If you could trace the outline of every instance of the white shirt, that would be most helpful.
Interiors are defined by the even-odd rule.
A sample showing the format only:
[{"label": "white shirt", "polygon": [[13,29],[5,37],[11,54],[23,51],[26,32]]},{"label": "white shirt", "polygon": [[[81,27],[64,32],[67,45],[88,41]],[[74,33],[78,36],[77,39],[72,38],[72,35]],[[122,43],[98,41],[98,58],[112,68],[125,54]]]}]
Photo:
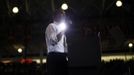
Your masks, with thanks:
[{"label": "white shirt", "polygon": [[59,25],[55,25],[58,23],[55,22],[50,24],[49,24],[47,28],[46,29],[45,35],[46,37],[47,51],[47,53],[52,52],[66,53],[67,53],[67,48],[66,37],[64,34],[61,39],[61,40],[58,41],[57,37],[57,33],[58,34],[61,32],[57,29],[59,29],[58,26]]}]

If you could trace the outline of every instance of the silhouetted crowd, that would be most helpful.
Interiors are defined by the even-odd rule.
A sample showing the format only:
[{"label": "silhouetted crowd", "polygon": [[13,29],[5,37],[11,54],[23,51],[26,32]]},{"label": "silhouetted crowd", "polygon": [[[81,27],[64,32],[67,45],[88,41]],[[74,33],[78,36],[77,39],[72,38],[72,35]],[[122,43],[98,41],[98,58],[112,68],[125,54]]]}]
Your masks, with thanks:
[{"label": "silhouetted crowd", "polygon": [[101,67],[99,73],[100,71],[100,75],[134,75],[134,60],[125,61],[121,60],[112,60],[109,62],[102,62]]},{"label": "silhouetted crowd", "polygon": [[5,63],[0,63],[0,75],[45,75],[46,72],[45,67],[46,69],[46,64],[42,64],[41,66],[41,64],[37,64],[36,62],[29,63],[25,63],[13,62],[15,63],[11,63],[3,64]]},{"label": "silhouetted crowd", "polygon": [[[35,62],[30,63],[26,63],[12,62],[14,63],[9,63],[3,64],[5,63],[0,63],[0,75],[46,75],[46,64],[38,64]],[[113,60],[109,62],[105,62],[103,61],[101,62],[101,66],[97,72],[99,72],[98,75],[134,75],[134,60],[125,61],[121,60]]]}]

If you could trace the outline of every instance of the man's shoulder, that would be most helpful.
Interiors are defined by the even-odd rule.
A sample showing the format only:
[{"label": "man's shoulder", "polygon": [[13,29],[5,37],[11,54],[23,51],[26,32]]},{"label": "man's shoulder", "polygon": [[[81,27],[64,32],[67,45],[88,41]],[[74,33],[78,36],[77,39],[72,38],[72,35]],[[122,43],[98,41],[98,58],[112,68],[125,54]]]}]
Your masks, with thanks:
[{"label": "man's shoulder", "polygon": [[55,24],[53,23],[51,23],[47,26],[50,27],[54,27]]},{"label": "man's shoulder", "polygon": [[47,27],[45,28],[47,29],[51,27],[53,27],[53,23],[49,23]]},{"label": "man's shoulder", "polygon": [[51,23],[47,26],[46,30],[52,29],[55,30],[56,26],[55,28],[55,23]]}]

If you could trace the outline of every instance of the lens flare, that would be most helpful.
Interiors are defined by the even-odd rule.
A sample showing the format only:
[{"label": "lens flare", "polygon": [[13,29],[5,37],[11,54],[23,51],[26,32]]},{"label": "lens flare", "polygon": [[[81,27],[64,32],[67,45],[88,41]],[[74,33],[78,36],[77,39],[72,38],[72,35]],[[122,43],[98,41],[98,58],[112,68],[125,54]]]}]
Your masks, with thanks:
[{"label": "lens flare", "polygon": [[65,31],[67,29],[66,24],[65,22],[61,22],[59,25],[59,30],[61,31]]}]

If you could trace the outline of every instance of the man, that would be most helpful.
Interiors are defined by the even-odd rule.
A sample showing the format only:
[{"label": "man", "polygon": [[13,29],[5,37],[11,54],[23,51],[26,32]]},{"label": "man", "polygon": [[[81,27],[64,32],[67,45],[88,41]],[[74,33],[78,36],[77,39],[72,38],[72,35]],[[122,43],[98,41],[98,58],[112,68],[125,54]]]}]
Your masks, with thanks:
[{"label": "man", "polygon": [[54,22],[49,24],[47,28],[46,29],[45,36],[46,36],[47,52],[47,74],[50,75],[67,75],[67,58],[66,60],[67,56],[67,51],[68,53],[67,48],[66,37],[64,33],[65,33],[65,31],[60,29],[59,25],[61,21],[62,18],[63,20],[64,14],[60,11],[56,11],[54,15]]}]

